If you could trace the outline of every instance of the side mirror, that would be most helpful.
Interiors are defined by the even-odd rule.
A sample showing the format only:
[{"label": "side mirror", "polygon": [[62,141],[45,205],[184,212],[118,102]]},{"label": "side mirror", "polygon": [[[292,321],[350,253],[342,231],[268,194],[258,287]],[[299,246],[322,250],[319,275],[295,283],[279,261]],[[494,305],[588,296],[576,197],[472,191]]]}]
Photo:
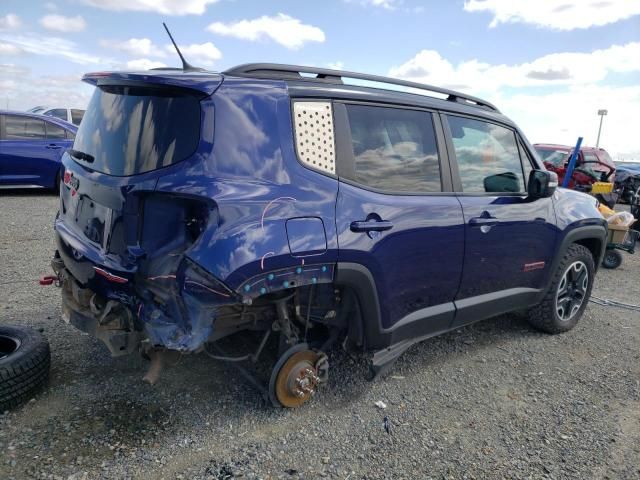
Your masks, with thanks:
[{"label": "side mirror", "polygon": [[547,198],[552,196],[558,186],[558,177],[556,173],[544,170],[531,170],[528,181],[528,195],[532,198]]}]

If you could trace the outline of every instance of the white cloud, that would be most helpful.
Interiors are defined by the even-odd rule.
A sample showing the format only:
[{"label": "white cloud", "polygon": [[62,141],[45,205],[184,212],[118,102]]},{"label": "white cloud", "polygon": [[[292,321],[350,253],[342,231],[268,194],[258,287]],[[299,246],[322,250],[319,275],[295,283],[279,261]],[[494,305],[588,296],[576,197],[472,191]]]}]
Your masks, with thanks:
[{"label": "white cloud", "polygon": [[640,86],[617,87],[593,85],[573,86],[565,91],[543,94],[520,93],[513,95],[499,95],[492,98],[501,111],[518,123],[531,142],[540,143],[556,143],[570,145],[574,145],[579,135],[584,137],[583,145],[594,146],[596,142],[599,120],[598,109],[605,108],[610,112],[604,119],[600,146],[608,150],[613,157],[634,157],[640,161],[640,144],[637,133],[637,116],[640,109]]},{"label": "white cloud", "polygon": [[301,23],[301,21],[286,14],[280,13],[274,17],[264,16],[251,20],[244,20],[228,23],[216,22],[209,25],[207,29],[214,33],[252,41],[256,41],[268,38],[290,49],[299,49],[307,42],[325,42],[325,34],[320,28],[310,25]]},{"label": "white cloud", "polygon": [[82,108],[86,106],[94,88],[80,81],[83,73],[79,72],[63,75],[34,76],[28,68],[13,64],[0,64],[0,88],[4,89],[0,97],[0,104],[4,109],[8,102],[8,108],[14,110],[24,110],[37,105],[70,106]]},{"label": "white cloud", "polygon": [[20,18],[16,15],[11,13],[4,16],[0,17],[0,30],[14,30],[19,28],[22,24]]},{"label": "white cloud", "polygon": [[520,1],[512,0],[467,0],[464,5],[465,10],[471,12],[489,12],[494,15],[489,27],[495,27],[501,23],[528,23],[541,27],[562,30],[570,30],[595,26],[600,26],[612,23],[640,14],[640,0],[581,0],[577,1],[559,0]]},{"label": "white cloud", "polygon": [[102,40],[99,42],[101,47],[109,49],[113,49],[119,51],[124,52],[133,56],[141,56],[146,57],[150,56],[159,57],[165,57],[166,55],[163,49],[155,45],[150,39],[144,38],[132,38],[124,41],[108,40]]},{"label": "white cloud", "polygon": [[434,50],[423,50],[407,62],[390,70],[392,76],[458,89],[471,89],[488,92],[494,91],[505,86],[514,87],[591,84],[602,80],[611,72],[623,73],[625,72],[640,71],[640,42],[632,42],[621,46],[615,45],[608,48],[587,53],[572,52],[549,54],[526,63],[509,65],[505,64],[492,65],[474,59],[454,65]]},{"label": "white cloud", "polygon": [[140,59],[131,60],[126,63],[126,68],[130,70],[148,70],[154,68],[160,68],[168,66],[161,62],[156,61],[145,58]]},{"label": "white cloud", "polygon": [[45,8],[50,11],[56,11],[58,8],[56,4],[52,2],[46,2],[44,5]]},{"label": "white cloud", "polygon": [[364,6],[378,7],[389,10],[395,10],[402,2],[402,0],[344,0],[350,3],[357,2]]},{"label": "white cloud", "polygon": [[31,34],[18,35],[12,34],[0,34],[0,41],[11,44],[27,53],[52,57],[60,57],[74,63],[83,65],[94,64],[110,65],[116,63],[112,60],[107,58],[86,53],[78,49],[77,44],[69,40],[56,37],[38,36]]},{"label": "white cloud", "polygon": [[488,100],[497,105],[500,110],[517,122],[531,141],[573,144],[578,135],[585,136],[585,144],[595,144],[598,118],[596,113],[599,108],[608,108],[610,113],[605,119],[601,144],[615,156],[632,153],[640,157],[640,142],[637,135],[637,113],[640,109],[640,85],[621,87],[606,84],[611,73],[628,77],[640,73],[640,42],[632,42],[625,45],[616,45],[588,53],[566,52],[547,55],[522,64],[490,64],[474,59],[454,64],[434,50],[423,50],[407,62],[390,70],[391,76],[464,91]]},{"label": "white cloud", "polygon": [[190,14],[201,15],[205,12],[208,5],[215,3],[220,0],[80,0],[84,3],[96,7],[108,10],[121,11],[145,11],[154,12],[166,15],[185,15]]},{"label": "white cloud", "polygon": [[8,43],[4,43],[0,42],[0,55],[17,55],[21,53],[23,53],[21,49],[15,45]]},{"label": "white cloud", "polygon": [[67,17],[55,14],[51,14],[45,16],[40,19],[40,24],[45,28],[49,30],[61,32],[78,32],[86,29],[86,23],[83,17],[79,15],[74,17]]},{"label": "white cloud", "polygon": [[[180,50],[187,61],[196,66],[200,66],[197,64],[204,64],[210,66],[214,64],[214,62],[222,58],[222,54],[218,48],[211,42],[207,42],[202,44],[179,45]],[[177,55],[175,48],[172,44],[168,44],[165,48],[170,54]]]}]

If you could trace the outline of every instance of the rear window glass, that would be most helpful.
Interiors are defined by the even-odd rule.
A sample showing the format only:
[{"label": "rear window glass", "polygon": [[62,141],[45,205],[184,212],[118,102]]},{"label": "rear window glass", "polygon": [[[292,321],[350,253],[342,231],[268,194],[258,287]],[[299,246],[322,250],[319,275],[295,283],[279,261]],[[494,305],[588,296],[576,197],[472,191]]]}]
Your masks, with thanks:
[{"label": "rear window glass", "polygon": [[76,136],[73,149],[95,157],[91,163],[73,158],[93,170],[116,176],[127,176],[147,172],[176,163],[192,155],[197,147],[200,135],[200,105],[197,97],[184,91],[142,87],[120,86],[101,86],[96,89],[82,120]]}]

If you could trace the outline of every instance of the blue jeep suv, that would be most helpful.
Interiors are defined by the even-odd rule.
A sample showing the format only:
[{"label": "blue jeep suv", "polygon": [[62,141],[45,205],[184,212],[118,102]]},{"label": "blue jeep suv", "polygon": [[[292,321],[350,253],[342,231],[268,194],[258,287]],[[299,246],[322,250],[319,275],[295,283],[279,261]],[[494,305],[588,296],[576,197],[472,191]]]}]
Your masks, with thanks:
[{"label": "blue jeep suv", "polygon": [[[574,327],[585,309],[605,247],[606,225],[592,196],[557,188],[557,176],[547,171],[518,127],[486,101],[450,90],[383,77],[323,69],[273,64],[248,64],[221,73],[173,69],[138,72],[104,72],[85,75],[84,80],[96,87],[71,151],[64,155],[59,214],[54,224],[58,249],[51,263],[62,285],[63,319],[103,341],[114,356],[140,351],[152,360],[147,380],[155,381],[167,351],[205,352],[219,360],[256,362],[270,350],[276,358],[265,392],[275,404],[294,408],[308,400],[328,375],[327,351],[334,345],[369,350],[373,374],[383,372],[399,355],[416,342],[504,312],[525,311],[532,325],[551,334]],[[243,337],[233,354],[226,353],[219,341],[237,333]]]}]

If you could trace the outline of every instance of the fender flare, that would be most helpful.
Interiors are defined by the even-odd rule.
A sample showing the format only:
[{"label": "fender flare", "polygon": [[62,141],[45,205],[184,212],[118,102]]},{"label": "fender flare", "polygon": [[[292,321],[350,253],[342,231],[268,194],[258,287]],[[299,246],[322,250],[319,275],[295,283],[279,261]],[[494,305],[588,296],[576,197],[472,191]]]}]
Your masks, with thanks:
[{"label": "fender flare", "polygon": [[[382,321],[379,300],[375,281],[370,271],[364,266],[358,263],[344,262],[338,262],[335,275],[334,284],[338,286],[348,287],[354,292],[359,308],[362,325],[359,326],[363,333],[366,349],[376,349],[388,347],[391,341],[391,333],[384,333],[382,327]],[[349,320],[350,322],[357,321],[357,317]]]},{"label": "fender flare", "polygon": [[596,271],[601,263],[606,249],[607,229],[605,225],[587,225],[585,226],[579,226],[567,232],[562,238],[560,242],[559,247],[549,270],[547,281],[545,283],[546,288],[542,289],[545,294],[548,289],[554,274],[560,262],[570,245],[586,240],[594,240],[598,242],[598,251],[595,256],[594,261]]}]

